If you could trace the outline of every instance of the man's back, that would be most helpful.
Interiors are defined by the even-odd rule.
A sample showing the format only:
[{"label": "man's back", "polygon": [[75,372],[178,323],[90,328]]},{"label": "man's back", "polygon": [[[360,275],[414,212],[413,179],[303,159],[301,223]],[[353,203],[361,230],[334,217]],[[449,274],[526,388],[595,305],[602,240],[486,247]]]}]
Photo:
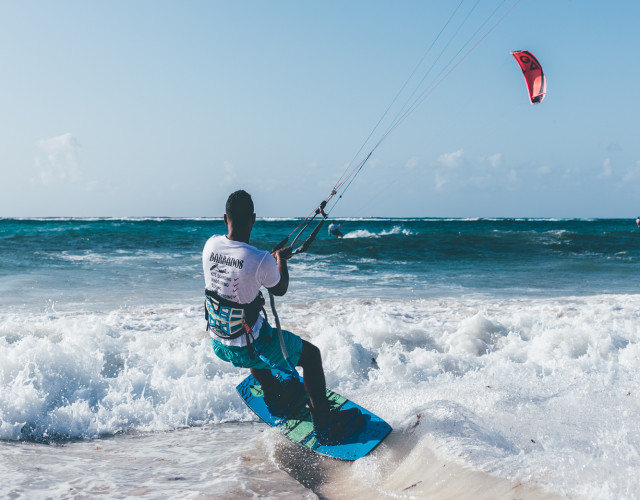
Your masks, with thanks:
[{"label": "man's back", "polygon": [[269,288],[274,286],[280,281],[280,276],[275,259],[266,251],[259,250],[247,243],[231,240],[222,235],[213,235],[206,243],[203,250],[203,266],[205,281],[205,288],[215,292],[225,299],[244,304],[251,302],[255,299],[262,286]]}]

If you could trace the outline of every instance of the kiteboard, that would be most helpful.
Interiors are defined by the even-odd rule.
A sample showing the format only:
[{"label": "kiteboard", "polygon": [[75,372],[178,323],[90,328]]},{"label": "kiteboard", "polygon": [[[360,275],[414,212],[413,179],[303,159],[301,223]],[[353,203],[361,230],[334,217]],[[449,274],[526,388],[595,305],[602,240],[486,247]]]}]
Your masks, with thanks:
[{"label": "kiteboard", "polygon": [[[344,460],[356,460],[365,456],[373,450],[392,430],[391,426],[379,417],[342,396],[332,391],[327,389],[327,397],[332,407],[338,409],[358,408],[362,413],[366,424],[360,430],[338,442],[331,445],[323,445],[318,442],[315,436],[310,411],[306,405],[302,405],[292,418],[286,419],[279,417],[275,417],[270,414],[264,401],[262,388],[254,377],[250,375],[237,386],[238,393],[253,412],[266,423],[281,430],[288,439],[322,455]],[[278,370],[271,370],[278,378],[283,379],[287,377],[285,373]]]}]

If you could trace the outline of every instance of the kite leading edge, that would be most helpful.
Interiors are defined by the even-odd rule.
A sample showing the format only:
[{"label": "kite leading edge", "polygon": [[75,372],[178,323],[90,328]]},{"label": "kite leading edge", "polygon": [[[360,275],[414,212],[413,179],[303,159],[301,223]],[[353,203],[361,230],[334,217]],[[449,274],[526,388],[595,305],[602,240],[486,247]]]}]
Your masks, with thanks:
[{"label": "kite leading edge", "polygon": [[511,52],[522,70],[527,86],[531,104],[536,104],[542,102],[546,93],[546,79],[541,66],[536,57],[529,51],[524,50]]}]

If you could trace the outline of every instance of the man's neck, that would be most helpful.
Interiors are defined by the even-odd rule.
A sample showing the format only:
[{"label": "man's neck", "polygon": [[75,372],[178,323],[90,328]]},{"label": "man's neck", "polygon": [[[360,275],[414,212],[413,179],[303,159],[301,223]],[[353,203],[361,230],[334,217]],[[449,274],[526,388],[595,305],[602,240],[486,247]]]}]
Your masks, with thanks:
[{"label": "man's neck", "polygon": [[230,228],[228,234],[226,235],[227,239],[234,241],[243,242],[249,244],[251,230],[238,230],[234,228]]}]

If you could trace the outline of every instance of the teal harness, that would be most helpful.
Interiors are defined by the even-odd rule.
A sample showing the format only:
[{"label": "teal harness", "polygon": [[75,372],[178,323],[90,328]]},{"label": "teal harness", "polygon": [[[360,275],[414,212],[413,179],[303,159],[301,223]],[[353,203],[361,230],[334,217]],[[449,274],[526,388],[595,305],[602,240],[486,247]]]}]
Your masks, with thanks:
[{"label": "teal harness", "polygon": [[226,340],[235,339],[245,334],[250,336],[252,333],[251,326],[257,321],[260,311],[263,311],[265,302],[261,292],[256,297],[253,301],[247,304],[241,304],[225,299],[215,292],[205,289],[205,317],[207,320],[207,330],[219,337]]},{"label": "teal harness", "polygon": [[275,318],[278,337],[284,357],[288,364],[287,368],[279,366],[261,354],[255,343],[251,326],[255,324],[262,310],[267,321],[267,315],[264,308],[265,302],[263,295],[260,291],[255,299],[247,304],[237,303],[224,298],[215,292],[205,289],[205,318],[207,322],[207,331],[222,339],[229,340],[238,338],[245,334],[250,358],[254,360],[255,354],[264,362],[273,369],[280,370],[299,377],[298,373],[288,357],[282,336],[282,332],[273,297],[270,292],[271,307]]}]

